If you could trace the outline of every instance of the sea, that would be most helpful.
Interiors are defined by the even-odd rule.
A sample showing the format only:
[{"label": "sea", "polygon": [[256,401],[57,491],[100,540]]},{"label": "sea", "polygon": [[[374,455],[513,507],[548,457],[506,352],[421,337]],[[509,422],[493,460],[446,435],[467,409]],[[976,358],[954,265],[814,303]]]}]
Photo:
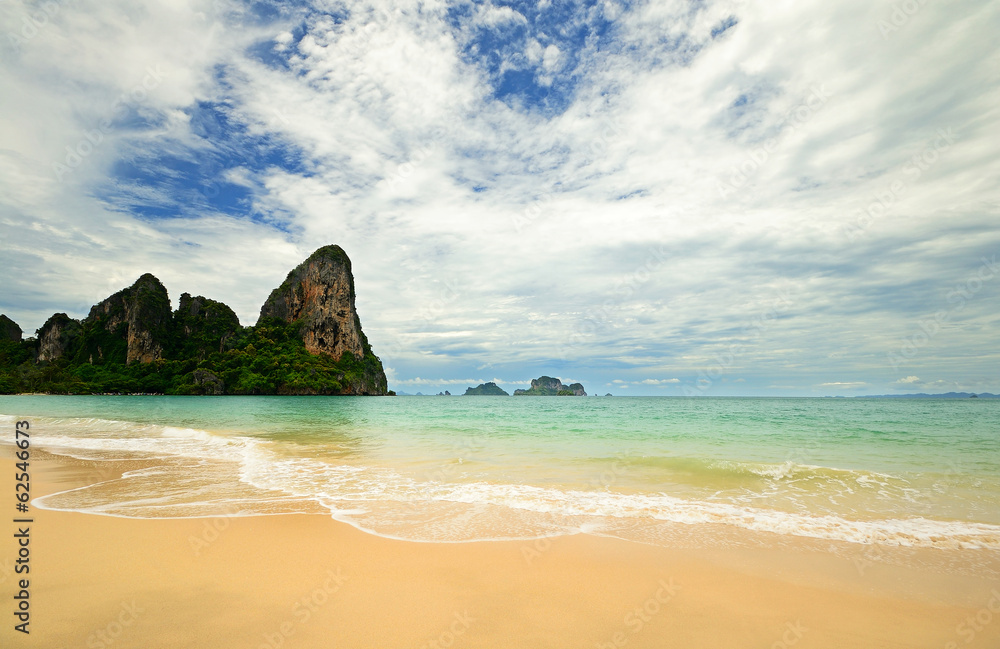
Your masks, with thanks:
[{"label": "sea", "polygon": [[456,542],[543,538],[571,534],[592,534],[660,545],[740,537],[748,532],[776,539],[802,538],[859,544],[966,550],[1000,550],[1000,399],[862,399],[663,397],[350,397],[0,396],[0,444],[14,445],[14,421],[29,420],[31,450],[59,456],[93,468],[85,486],[33,499],[36,508],[132,518],[223,517],[302,513],[323,514],[375,535],[421,542]]}]

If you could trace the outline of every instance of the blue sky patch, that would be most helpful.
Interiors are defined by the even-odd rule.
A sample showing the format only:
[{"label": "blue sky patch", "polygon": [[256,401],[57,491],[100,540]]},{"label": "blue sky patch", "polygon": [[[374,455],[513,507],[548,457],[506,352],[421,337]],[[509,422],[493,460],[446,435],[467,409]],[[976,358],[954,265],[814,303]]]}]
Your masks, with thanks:
[{"label": "blue sky patch", "polygon": [[[450,9],[448,17],[462,44],[462,55],[465,61],[482,69],[492,85],[495,98],[516,107],[549,115],[560,114],[571,104],[582,79],[579,68],[586,57],[602,50],[604,40],[613,29],[613,23],[605,17],[601,4],[594,2],[568,3],[552,3],[539,9],[537,3],[522,2],[464,4]],[[510,18],[492,24],[486,23],[475,24],[477,13],[491,6],[513,10]],[[558,48],[559,56],[546,58],[545,49],[551,46]]]},{"label": "blue sky patch", "polygon": [[[126,209],[145,219],[160,219],[191,215],[206,211],[253,219],[253,175],[275,167],[294,173],[308,174],[301,151],[272,137],[262,137],[248,133],[244,125],[232,119],[230,107],[223,102],[199,102],[189,109],[191,133],[199,139],[201,146],[194,148],[183,147],[176,141],[161,141],[160,147],[150,147],[147,143],[130,157],[121,159],[113,168],[108,183],[96,195],[120,209]],[[246,179],[236,182],[228,175],[235,170],[241,170]]]}]

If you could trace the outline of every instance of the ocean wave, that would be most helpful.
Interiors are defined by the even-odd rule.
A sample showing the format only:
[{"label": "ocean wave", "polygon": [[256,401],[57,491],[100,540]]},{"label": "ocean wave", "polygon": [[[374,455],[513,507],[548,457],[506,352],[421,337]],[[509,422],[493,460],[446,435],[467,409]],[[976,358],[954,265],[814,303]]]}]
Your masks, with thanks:
[{"label": "ocean wave", "polygon": [[[47,421],[50,432],[34,444],[54,453],[94,460],[146,459],[162,462],[154,467],[130,471],[117,478],[35,499],[37,507],[141,518],[216,516],[325,511],[335,518],[377,535],[421,541],[457,541],[530,538],[585,531],[629,538],[636,526],[720,525],[757,532],[867,544],[966,549],[1000,549],[1000,525],[918,516],[887,517],[863,520],[827,512],[785,511],[731,499],[682,497],[662,492],[628,492],[609,489],[584,490],[557,486],[468,479],[461,473],[442,480],[422,479],[390,466],[338,463],[312,457],[289,455],[287,446],[255,437],[217,434],[200,429],[147,425],[141,426],[91,419]],[[787,463],[715,462],[711,470],[754,475],[771,482],[822,480],[885,491],[891,498],[902,498],[904,479],[884,474]],[[681,457],[677,464],[695,465]]]}]

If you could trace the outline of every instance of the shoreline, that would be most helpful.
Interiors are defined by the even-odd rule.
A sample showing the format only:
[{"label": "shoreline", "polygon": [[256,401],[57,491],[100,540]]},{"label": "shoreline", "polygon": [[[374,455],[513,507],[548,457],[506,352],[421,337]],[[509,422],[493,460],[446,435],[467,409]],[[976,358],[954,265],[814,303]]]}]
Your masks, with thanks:
[{"label": "shoreline", "polygon": [[[31,647],[251,647],[388,646],[523,647],[645,647],[790,646],[801,641],[801,647],[944,647],[948,644],[987,648],[1000,640],[1000,624],[985,625],[977,632],[962,621],[990,607],[998,594],[1000,567],[996,552],[927,550],[904,553],[907,565],[894,565],[892,548],[881,557],[833,553],[807,542],[736,548],[666,548],[583,534],[532,541],[484,541],[465,543],[417,543],[377,537],[323,515],[304,514],[180,519],[129,519],[32,508],[32,635],[16,633],[8,622],[0,635]],[[32,459],[33,498],[87,484],[100,477],[97,463],[49,456]],[[11,575],[0,572],[3,596],[13,597]],[[948,568],[963,557],[974,563],[958,573]],[[4,447],[3,465],[13,471],[12,449]],[[13,551],[12,540],[0,545],[0,557]]]}]

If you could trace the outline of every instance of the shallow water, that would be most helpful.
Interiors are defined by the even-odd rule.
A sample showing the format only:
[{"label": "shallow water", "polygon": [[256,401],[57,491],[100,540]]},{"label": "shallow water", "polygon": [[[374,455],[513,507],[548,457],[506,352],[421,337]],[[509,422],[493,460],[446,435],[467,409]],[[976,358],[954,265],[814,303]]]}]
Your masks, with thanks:
[{"label": "shallow water", "polygon": [[56,454],[111,463],[142,458],[145,467],[88,487],[35,500],[36,507],[134,517],[213,516],[289,512],[324,512],[375,534],[426,542],[519,538],[586,532],[657,543],[702,526],[863,543],[925,547],[1000,549],[1000,401],[734,398],[274,397],[81,397],[21,396],[0,398],[0,426],[11,431],[0,443],[12,443],[14,419],[30,419],[33,446]]}]

